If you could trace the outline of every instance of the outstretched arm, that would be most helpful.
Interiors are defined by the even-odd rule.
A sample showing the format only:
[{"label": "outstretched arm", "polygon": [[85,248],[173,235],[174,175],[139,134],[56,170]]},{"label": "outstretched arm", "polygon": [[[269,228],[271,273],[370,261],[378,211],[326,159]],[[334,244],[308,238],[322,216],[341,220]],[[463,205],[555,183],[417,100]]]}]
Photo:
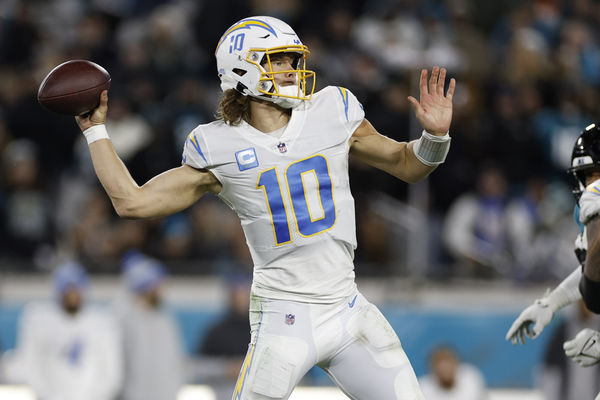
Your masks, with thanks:
[{"label": "outstretched arm", "polygon": [[590,279],[597,282],[600,282],[600,217],[594,216],[586,223],[587,243],[588,241],[586,260],[584,270],[585,275]]},{"label": "outstretched arm", "polygon": [[540,299],[535,300],[535,302],[522,311],[506,333],[505,339],[510,341],[514,344],[525,344],[526,336],[534,340],[551,321],[555,313],[563,307],[576,301],[581,298],[578,288],[578,284],[582,274],[582,266],[577,266],[570,275],[565,278],[557,287]]},{"label": "outstretched arm", "polygon": [[[131,218],[157,217],[172,214],[186,208],[195,202],[207,191],[218,192],[220,185],[214,176],[208,172],[198,171],[186,165],[169,170],[155,177],[142,186],[138,186],[123,163],[118,156],[111,142],[102,131],[108,109],[108,96],[107,91],[102,91],[100,104],[91,115],[76,118],[77,123],[88,139],[89,147],[96,174],[111,200],[115,209],[120,216]],[[95,138],[89,139],[90,134],[95,135],[97,131],[101,134]]]},{"label": "outstretched arm", "polygon": [[586,306],[589,310],[597,314],[600,314],[600,224],[600,217],[596,215],[590,218],[585,224],[587,235],[587,253],[585,262],[584,271],[579,288]]},{"label": "outstretched arm", "polygon": [[446,156],[435,153],[441,147],[447,151],[448,133],[452,116],[452,99],[456,84],[455,80],[451,79],[446,95],[444,95],[444,84],[446,77],[446,69],[435,66],[429,80],[427,70],[422,70],[420,78],[420,101],[411,96],[408,99],[411,104],[417,118],[426,132],[421,139],[410,142],[398,142],[378,133],[374,127],[365,119],[354,132],[350,142],[352,154],[369,164],[407,182],[412,183],[423,179],[441,163]]}]

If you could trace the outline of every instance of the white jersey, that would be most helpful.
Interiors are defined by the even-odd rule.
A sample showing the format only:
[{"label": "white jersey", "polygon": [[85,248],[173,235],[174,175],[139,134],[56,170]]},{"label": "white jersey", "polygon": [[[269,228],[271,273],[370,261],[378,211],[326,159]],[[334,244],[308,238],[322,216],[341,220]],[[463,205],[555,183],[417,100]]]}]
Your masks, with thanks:
[{"label": "white jersey", "polygon": [[280,137],[263,133],[244,122],[236,127],[217,121],[199,126],[191,132],[184,146],[183,163],[195,168],[208,170],[221,182],[222,189],[218,196],[239,215],[254,264],[253,291],[256,295],[271,298],[317,302],[331,302],[348,296],[355,290],[353,260],[353,253],[356,246],[354,200],[350,192],[348,170],[349,139],[364,117],[362,107],[353,94],[346,89],[338,87],[327,87],[293,110],[291,119]]},{"label": "white jersey", "polygon": [[479,400],[487,398],[485,382],[483,375],[477,368],[468,364],[460,364],[457,369],[454,385],[452,388],[442,387],[438,382],[436,377],[432,374],[425,375],[419,379],[420,386],[426,399],[445,400]]},{"label": "white jersey", "polygon": [[68,315],[55,304],[35,303],[26,307],[21,318],[17,352],[22,364],[25,382],[33,389],[38,397],[46,400],[115,400],[122,381],[122,368],[120,339],[115,322],[107,312],[86,307],[75,316]]},{"label": "white jersey", "polygon": [[585,190],[582,194],[579,201],[580,209],[580,214],[579,216],[581,223],[586,224],[593,217],[600,213],[600,179],[595,181],[591,184],[587,186]]}]

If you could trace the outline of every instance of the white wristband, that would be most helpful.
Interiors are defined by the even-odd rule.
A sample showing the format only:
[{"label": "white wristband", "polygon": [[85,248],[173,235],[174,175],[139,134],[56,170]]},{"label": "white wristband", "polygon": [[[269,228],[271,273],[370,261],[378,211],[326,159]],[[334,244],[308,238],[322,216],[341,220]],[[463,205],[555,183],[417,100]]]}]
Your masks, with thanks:
[{"label": "white wristband", "polygon": [[430,166],[436,166],[444,162],[448,153],[451,139],[448,133],[443,136],[439,136],[433,135],[423,130],[421,138],[414,143],[413,147],[413,151],[416,157],[424,164]]},{"label": "white wristband", "polygon": [[107,132],[106,128],[104,124],[100,124],[98,125],[94,125],[86,129],[83,133],[87,141],[88,145],[98,140],[105,139],[110,139]]}]

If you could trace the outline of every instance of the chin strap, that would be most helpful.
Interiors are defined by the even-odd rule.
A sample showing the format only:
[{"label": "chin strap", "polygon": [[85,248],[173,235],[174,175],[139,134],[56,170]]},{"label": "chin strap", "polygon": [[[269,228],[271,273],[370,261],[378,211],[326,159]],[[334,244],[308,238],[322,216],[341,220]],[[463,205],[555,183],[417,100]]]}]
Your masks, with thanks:
[{"label": "chin strap", "polygon": [[[275,96],[271,97],[271,101],[283,108],[294,108],[301,104],[303,100],[298,98]],[[290,85],[288,86],[279,87],[279,94],[287,96],[298,96],[300,92],[298,85]]]}]

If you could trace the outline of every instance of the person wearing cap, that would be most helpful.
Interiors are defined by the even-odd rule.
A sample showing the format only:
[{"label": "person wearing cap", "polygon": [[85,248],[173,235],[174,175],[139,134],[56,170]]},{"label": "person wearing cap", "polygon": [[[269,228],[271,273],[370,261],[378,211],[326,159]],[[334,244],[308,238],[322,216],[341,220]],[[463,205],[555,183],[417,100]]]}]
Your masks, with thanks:
[{"label": "person wearing cap", "polygon": [[184,361],[181,340],[175,321],[163,307],[161,286],[166,274],[164,266],[159,262],[133,249],[125,254],[122,261],[122,278],[127,291],[126,295],[115,304],[115,309],[122,335],[124,352],[124,383],[120,400],[175,400],[178,392],[183,383],[183,365]]},{"label": "person wearing cap", "polygon": [[21,361],[24,382],[30,386],[39,400],[115,400],[121,385],[122,373],[120,337],[114,320],[107,311],[85,304],[85,295],[89,282],[88,275],[82,266],[75,262],[68,262],[59,266],[54,272],[53,279],[55,299],[51,302],[38,302],[27,305],[24,310],[20,322],[17,347],[18,356]]}]

